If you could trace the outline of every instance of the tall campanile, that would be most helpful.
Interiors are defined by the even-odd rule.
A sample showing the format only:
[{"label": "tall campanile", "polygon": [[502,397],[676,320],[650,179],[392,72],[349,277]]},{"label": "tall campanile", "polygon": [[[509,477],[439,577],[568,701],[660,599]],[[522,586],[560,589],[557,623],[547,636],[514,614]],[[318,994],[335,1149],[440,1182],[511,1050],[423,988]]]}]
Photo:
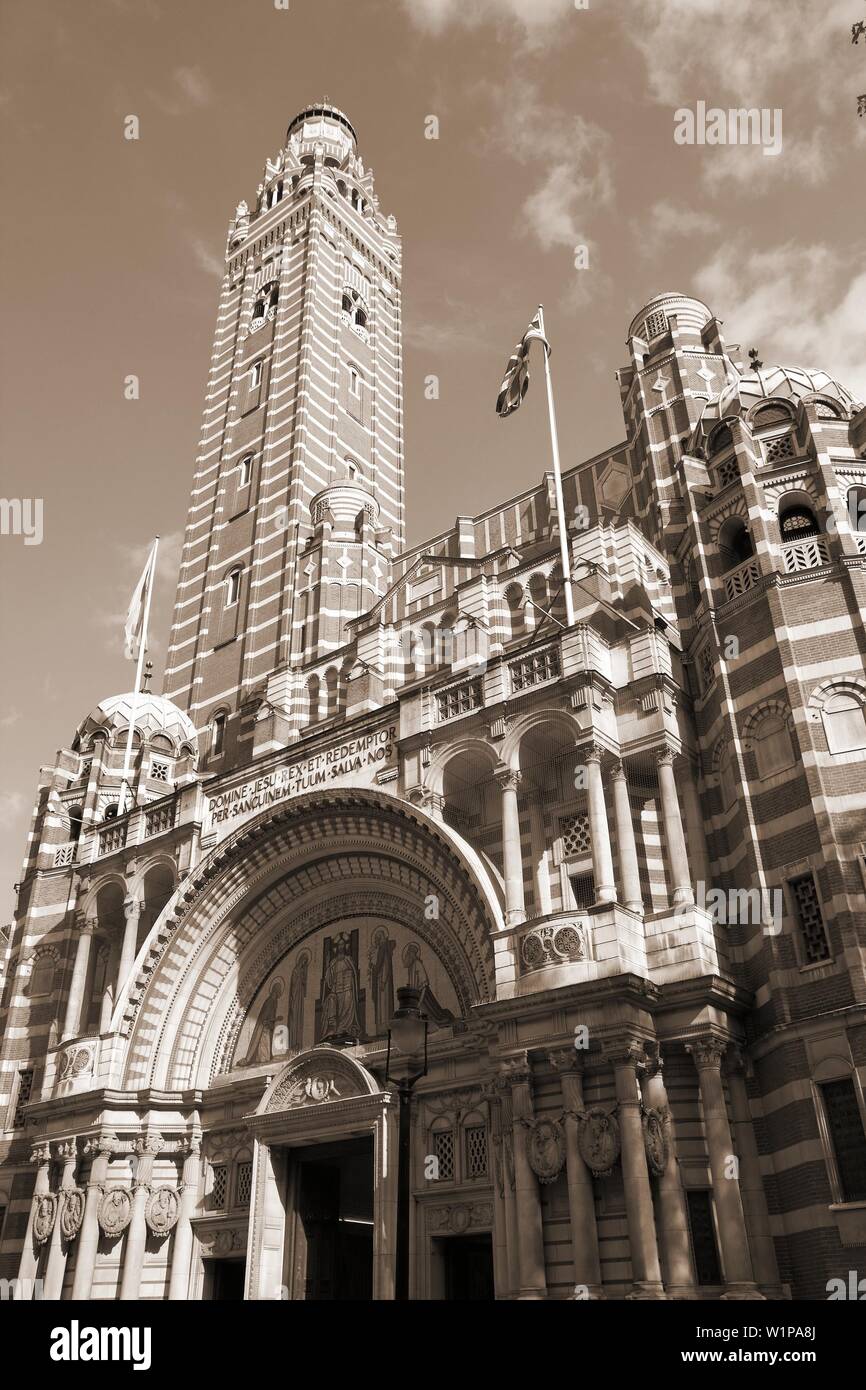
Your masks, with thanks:
[{"label": "tall campanile", "polygon": [[241,201],[230,227],[202,429],[182,558],[164,688],[167,696],[187,710],[200,730],[216,718],[229,724],[274,672],[342,646],[345,622],[371,605],[381,590],[388,560],[404,543],[401,303],[401,247],[395,219],[380,212],[372,174],[358,154],[355,129],[344,114],[326,102],[305,108],[288,126],[285,146],[266,166],[254,209]]}]

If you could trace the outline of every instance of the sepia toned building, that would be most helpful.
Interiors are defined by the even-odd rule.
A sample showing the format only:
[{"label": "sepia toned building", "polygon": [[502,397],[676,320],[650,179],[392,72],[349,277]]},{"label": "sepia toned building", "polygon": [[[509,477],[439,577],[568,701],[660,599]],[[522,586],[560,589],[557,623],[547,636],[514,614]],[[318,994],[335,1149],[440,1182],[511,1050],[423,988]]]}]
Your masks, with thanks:
[{"label": "sepia toned building", "polygon": [[[625,438],[563,475],[576,620],[567,623],[553,475],[415,547],[404,539],[400,238],[342,112],[322,103],[295,118],[250,207],[241,202],[231,225],[164,685],[135,701],[132,808],[121,784],[133,695],[101,699],[40,776],[0,1000],[0,1272],[22,1297],[105,1299],[390,1299],[398,1292],[402,1174],[408,1181],[409,1296],[417,1299],[824,1298],[866,1240],[866,407],[823,371],[743,363],[708,306],[676,292],[657,296],[627,325],[627,364],[618,371]],[[408,997],[426,1020],[426,1072],[388,1043],[395,1010]]]}]

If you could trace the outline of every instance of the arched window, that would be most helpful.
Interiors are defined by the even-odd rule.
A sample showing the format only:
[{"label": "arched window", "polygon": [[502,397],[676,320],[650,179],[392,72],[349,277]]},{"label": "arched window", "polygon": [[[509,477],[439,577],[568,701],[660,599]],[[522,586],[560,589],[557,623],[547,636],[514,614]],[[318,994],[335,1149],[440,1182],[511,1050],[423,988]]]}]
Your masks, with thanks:
[{"label": "arched window", "polygon": [[225,604],[226,608],[235,606],[239,602],[242,572],[239,567],[232,570],[226,578],[226,597]]},{"label": "arched window", "polygon": [[226,717],[224,713],[218,713],[212,718],[210,730],[210,755],[214,758],[221,756],[224,750],[225,740]]},{"label": "arched window", "polygon": [[239,476],[238,487],[242,489],[250,485],[252,473],[253,457],[251,453],[242,458],[239,467]]},{"label": "arched window", "polygon": [[257,361],[250,367],[250,389],[254,390],[260,387],[262,380],[262,361]]},{"label": "arched window", "polygon": [[740,517],[733,517],[724,523],[719,532],[718,539],[718,546],[725,571],[733,569],[754,556],[754,547],[745,520]]},{"label": "arched window", "polygon": [[866,486],[855,486],[848,489],[847,496],[847,506],[849,520],[852,530],[866,533]]},{"label": "arched window", "polygon": [[853,693],[841,691],[830,696],[823,705],[822,717],[829,750],[833,754],[866,748],[866,710],[860,700]]},{"label": "arched window", "polygon": [[815,514],[809,505],[798,498],[788,502],[779,503],[779,524],[783,542],[794,541],[818,535],[820,530]]},{"label": "arched window", "polygon": [[361,397],[362,381],[359,371],[353,366],[349,366],[348,370],[349,378],[349,393],[359,401]]},{"label": "arched window", "polygon": [[70,808],[68,812],[69,824],[69,838],[72,843],[77,843],[80,837],[83,820],[83,808],[79,805]]},{"label": "arched window", "polygon": [[106,821],[116,818],[118,814],[118,803],[113,802],[108,804],[104,807],[103,820]]},{"label": "arched window", "polygon": [[53,988],[55,969],[55,960],[50,951],[44,951],[34,959],[28,992],[31,997],[50,995]]},{"label": "arched window", "polygon": [[525,631],[524,598],[522,587],[517,584],[510,584],[506,590],[505,597],[508,606],[509,614],[510,638],[514,639]]},{"label": "arched window", "polygon": [[309,678],[307,685],[307,723],[310,725],[316,724],[319,719],[320,699],[320,682],[318,677],[314,675]]},{"label": "arched window", "polygon": [[725,810],[729,809],[738,798],[739,790],[737,772],[729,745],[726,745],[718,764],[718,770],[722,804]]},{"label": "arched window", "polygon": [[761,720],[752,736],[759,778],[763,779],[792,766],[795,760],[793,747],[787,721],[779,714],[773,713],[767,715]]}]

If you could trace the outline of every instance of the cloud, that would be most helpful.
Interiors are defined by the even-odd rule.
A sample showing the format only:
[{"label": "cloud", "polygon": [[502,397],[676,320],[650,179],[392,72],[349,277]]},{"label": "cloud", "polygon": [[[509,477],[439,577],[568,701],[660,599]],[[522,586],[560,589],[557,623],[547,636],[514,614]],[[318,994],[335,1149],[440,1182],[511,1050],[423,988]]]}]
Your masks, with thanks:
[{"label": "cloud", "polygon": [[551,40],[564,19],[579,17],[573,0],[403,0],[404,7],[411,21],[423,31],[438,35],[454,24],[467,28],[476,28],[490,24],[502,28],[520,27],[529,43],[536,44]]},{"label": "cloud", "polygon": [[636,231],[642,250],[647,254],[653,254],[668,242],[679,237],[696,237],[708,235],[719,230],[718,220],[713,214],[665,200],[660,200],[653,205],[645,221],[637,226]]},{"label": "cloud", "polygon": [[791,243],[778,247],[744,252],[741,247],[725,247],[695,275],[695,290],[726,323],[727,336],[747,347],[757,345],[763,362],[822,369],[837,377],[854,395],[866,400],[866,261],[861,254],[858,264],[841,249],[833,250],[823,245],[800,246]]},{"label": "cloud", "polygon": [[13,792],[0,794],[0,828],[7,830],[12,828],[25,811],[25,800],[22,793]]},{"label": "cloud", "polygon": [[192,233],[187,233],[187,239],[197,264],[206,274],[221,278],[225,270],[224,257],[214,252],[204,239]]},{"label": "cloud", "polygon": [[171,86],[167,92],[149,91],[148,96],[152,103],[167,116],[174,117],[185,115],[194,110],[203,108],[209,105],[212,99],[210,86],[201,68],[181,66],[174,70],[171,77]]},{"label": "cloud", "polygon": [[11,727],[20,721],[21,715],[19,711],[15,709],[11,709],[0,717],[0,728],[6,728]]},{"label": "cloud", "polygon": [[487,140],[507,156],[532,169],[533,185],[523,198],[518,225],[521,234],[533,237],[544,252],[563,247],[572,252],[579,245],[591,245],[587,227],[591,213],[610,204],[613,196],[611,137],[600,127],[586,118],[543,102],[534,83],[518,78],[509,87],[496,90],[496,120],[486,133]]},{"label": "cloud", "polygon": [[673,110],[704,100],[709,107],[782,109],[784,144],[779,158],[765,158],[757,147],[709,147],[701,151],[702,175],[708,187],[722,192],[730,179],[760,191],[769,183],[790,177],[814,184],[824,180],[846,151],[856,119],[854,100],[840,93],[850,39],[851,0],[826,0],[818,7],[810,0],[785,0],[784,4],[737,0],[643,0],[639,21],[623,6],[623,30],[645,61],[649,95],[661,105]]}]

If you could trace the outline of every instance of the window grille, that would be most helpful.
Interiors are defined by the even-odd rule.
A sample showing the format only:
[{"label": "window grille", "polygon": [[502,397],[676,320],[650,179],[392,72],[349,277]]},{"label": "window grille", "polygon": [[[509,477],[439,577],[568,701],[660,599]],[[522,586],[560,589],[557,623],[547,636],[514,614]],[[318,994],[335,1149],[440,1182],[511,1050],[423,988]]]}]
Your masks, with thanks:
[{"label": "window grille", "polygon": [[68,843],[57,848],[55,852],[54,867],[60,867],[67,866],[73,862],[76,848],[75,843]]},{"label": "window grille", "polygon": [[482,688],[480,679],[463,683],[436,693],[437,721],[442,722],[482,707]]},{"label": "window grille", "polygon": [[738,462],[736,457],[732,457],[720,465],[716,469],[716,476],[717,484],[720,489],[726,487],[731,484],[740,479],[740,472]]},{"label": "window grille", "polygon": [[169,767],[168,763],[162,761],[152,760],[150,770],[150,776],[152,780],[168,783],[169,778]]},{"label": "window grille", "polygon": [[15,1109],[13,1117],[12,1128],[21,1128],[24,1123],[24,1107],[30,1101],[33,1087],[34,1072],[31,1068],[19,1072],[18,1087]]},{"label": "window grille", "polygon": [[700,673],[702,690],[705,692],[714,684],[715,671],[713,655],[709,645],[702,650],[699,658],[700,666]]},{"label": "window grille", "polygon": [[587,909],[595,903],[595,892],[594,875],[590,873],[573,873],[568,876],[574,901],[574,905],[578,910]]},{"label": "window grille", "polygon": [[725,585],[726,597],[729,601],[739,596],[760,582],[760,572],[757,560],[753,558],[748,560],[725,577]]},{"label": "window grille", "polygon": [[809,963],[825,960],[831,955],[821,908],[813,875],[809,873],[791,881],[790,886],[794,899],[806,956]]},{"label": "window grille", "polygon": [[210,1197],[210,1205],[212,1209],[225,1210],[227,1200],[228,1178],[228,1166],[223,1164],[213,1166],[213,1182]]},{"label": "window grille", "polygon": [[92,758],[83,762],[80,774],[80,780],[85,781],[89,780],[90,773],[92,766]]},{"label": "window grille", "polygon": [[722,1277],[714,1227],[711,1196],[710,1191],[687,1189],[686,1194],[689,1231],[698,1285],[703,1286],[722,1284]]},{"label": "window grille", "polygon": [[853,1080],[847,1078],[824,1084],[820,1087],[838,1171],[842,1200],[846,1202],[866,1201],[866,1136]]},{"label": "window grille", "polygon": [[438,1163],[438,1181],[444,1181],[454,1180],[454,1138],[453,1131],[445,1130],[434,1133],[433,1138],[434,1154]]},{"label": "window grille", "polygon": [[563,854],[565,858],[584,856],[591,853],[591,841],[589,816],[585,813],[579,813],[560,818],[560,833],[562,838]]},{"label": "window grille", "polygon": [[235,1205],[239,1207],[249,1207],[251,1198],[252,1176],[252,1161],[244,1161],[237,1165],[235,1200]]},{"label": "window grille", "polygon": [[466,1161],[466,1173],[468,1178],[477,1178],[486,1176],[488,1167],[487,1150],[487,1135],[486,1126],[467,1126],[465,1133]]},{"label": "window grille", "polygon": [[773,463],[782,460],[795,458],[795,451],[793,439],[789,433],[780,437],[767,441],[765,445],[766,462]]},{"label": "window grille", "polygon": [[784,546],[782,551],[786,573],[791,573],[807,569],[823,567],[829,564],[829,553],[826,540],[820,537],[815,537],[804,540],[792,542]]},{"label": "window grille", "polygon": [[666,314],[662,311],[655,311],[648,315],[645,321],[644,329],[645,337],[649,341],[668,331],[668,319]]},{"label": "window grille", "polygon": [[124,848],[126,841],[127,826],[125,822],[99,833],[99,856],[105,855]]},{"label": "window grille", "polygon": [[174,827],[176,801],[172,800],[160,805],[156,810],[145,812],[145,839],[164,833]]},{"label": "window grille", "polygon": [[554,678],[560,675],[559,647],[551,646],[533,652],[521,659],[510,663],[512,693],[517,693]]}]

